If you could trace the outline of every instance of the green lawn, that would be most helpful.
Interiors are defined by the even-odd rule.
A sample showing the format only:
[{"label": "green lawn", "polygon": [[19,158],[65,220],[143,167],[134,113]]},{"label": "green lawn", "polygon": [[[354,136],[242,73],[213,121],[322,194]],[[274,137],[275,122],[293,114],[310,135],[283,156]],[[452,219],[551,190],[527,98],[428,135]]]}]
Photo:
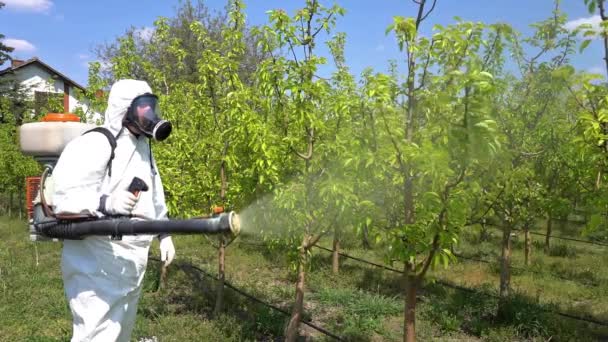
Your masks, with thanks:
[{"label": "green lawn", "polygon": [[[499,321],[494,318],[497,300],[491,296],[496,293],[498,272],[496,265],[462,261],[447,270],[437,269],[432,272],[431,277],[475,288],[489,295],[459,291],[430,282],[419,294],[417,329],[419,340],[462,341],[511,341],[515,340],[588,341],[608,339],[608,329],[545,313],[544,309],[559,310],[581,316],[590,315],[608,322],[608,250],[568,243],[566,257],[546,256],[540,251],[534,251],[534,263],[530,271],[515,272],[512,283],[518,294],[511,303],[512,319]],[[213,280],[187,267],[180,267],[176,264],[197,266],[214,274],[216,268],[216,252],[202,236],[177,236],[175,240],[178,256],[175,266],[170,267],[167,287],[158,292],[159,267],[157,262],[150,260],[133,339],[156,336],[159,341],[262,341],[279,340],[286,318],[283,314],[256,303],[228,289],[225,293],[225,315],[212,317],[215,296]],[[68,341],[71,333],[71,318],[63,293],[59,265],[61,243],[48,242],[35,244],[28,241],[24,221],[0,219],[0,230],[5,236],[0,245],[0,341]],[[307,275],[306,316],[313,323],[352,341],[400,341],[402,332],[402,312],[403,304],[399,274],[350,260],[342,259],[340,276],[331,274],[330,253],[315,248],[310,271]],[[289,312],[294,291],[293,285],[294,275],[281,249],[270,250],[257,241],[239,238],[227,250],[227,280],[238,288]],[[498,248],[498,230],[489,241],[478,242],[472,230],[456,250],[464,254],[490,260],[495,259]],[[355,239],[344,242],[346,253],[377,261],[383,260],[379,253],[361,249]],[[314,341],[332,340],[308,326],[302,332]],[[520,245],[515,244],[514,263],[523,267]],[[573,282],[556,278],[551,274],[572,277]],[[152,256],[159,254],[156,241],[151,250]]]}]

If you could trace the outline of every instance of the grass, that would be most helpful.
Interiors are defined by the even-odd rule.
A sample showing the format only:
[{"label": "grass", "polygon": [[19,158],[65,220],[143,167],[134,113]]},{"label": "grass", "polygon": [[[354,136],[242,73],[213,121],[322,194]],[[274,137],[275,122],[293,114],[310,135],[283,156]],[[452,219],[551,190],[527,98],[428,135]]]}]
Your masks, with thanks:
[{"label": "grass", "polygon": [[[545,310],[559,310],[579,315],[590,315],[608,322],[608,250],[564,242],[564,247],[556,247],[562,252],[546,255],[536,247],[533,252],[533,265],[515,274],[512,281],[516,293],[509,305],[509,316],[500,320],[496,316],[497,273],[495,265],[467,261],[455,264],[447,270],[434,269],[428,278],[446,279],[454,283],[477,288],[476,294],[450,289],[430,281],[419,291],[417,313],[418,340],[499,341],[527,340],[578,341],[608,339],[608,330],[549,314]],[[150,260],[133,336],[134,341],[155,336],[160,341],[269,341],[280,340],[287,317],[276,311],[251,301],[229,289],[225,289],[225,311],[218,317],[214,317],[215,282],[188,267],[170,267],[167,284],[159,292],[159,263]],[[0,341],[68,341],[71,334],[71,317],[64,297],[59,267],[61,243],[32,243],[28,241],[24,222],[0,217],[0,229],[5,237],[0,244]],[[340,275],[332,275],[330,253],[315,249],[307,275],[305,315],[306,319],[351,341],[400,341],[403,327],[403,302],[401,278],[396,273],[342,258]],[[287,311],[291,309],[294,275],[282,249],[269,249],[258,241],[238,239],[228,248],[226,269],[228,282],[263,300]],[[175,240],[178,256],[176,263],[201,267],[214,275],[217,269],[216,252],[203,236],[177,236]],[[467,255],[496,261],[499,241],[498,231],[487,241],[475,241],[476,231],[465,233],[458,250]],[[347,253],[381,263],[383,258],[378,252],[359,248],[355,240],[342,244],[348,247]],[[315,342],[332,340],[305,325],[301,332]],[[516,243],[513,257],[515,265],[523,268],[523,258],[520,245]],[[158,254],[158,245],[155,241],[150,254]],[[573,280],[567,281],[556,278],[556,274]]]}]

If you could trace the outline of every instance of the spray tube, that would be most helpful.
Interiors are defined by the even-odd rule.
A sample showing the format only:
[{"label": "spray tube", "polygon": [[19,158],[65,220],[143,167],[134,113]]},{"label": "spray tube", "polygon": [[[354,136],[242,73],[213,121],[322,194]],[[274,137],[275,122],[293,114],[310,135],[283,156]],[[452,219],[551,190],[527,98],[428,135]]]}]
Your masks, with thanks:
[{"label": "spray tube", "polygon": [[[236,237],[240,232],[241,225],[239,217],[234,211],[226,213],[219,213],[209,218],[178,220],[134,220],[130,219],[139,216],[125,217],[95,218],[91,217],[68,219],[49,217],[39,212],[33,224],[37,232],[45,237],[76,240],[89,236],[106,236],[119,237],[125,235],[142,235],[146,234],[155,235],[168,233],[173,234],[229,234]],[[141,191],[147,191],[148,187],[143,180],[135,177],[128,188],[137,197]]]}]

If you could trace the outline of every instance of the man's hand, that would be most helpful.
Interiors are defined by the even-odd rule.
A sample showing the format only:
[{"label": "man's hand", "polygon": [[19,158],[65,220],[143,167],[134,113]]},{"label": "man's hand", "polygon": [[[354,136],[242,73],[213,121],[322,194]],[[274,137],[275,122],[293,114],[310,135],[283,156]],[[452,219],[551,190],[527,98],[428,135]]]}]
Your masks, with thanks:
[{"label": "man's hand", "polygon": [[135,195],[125,190],[119,190],[114,192],[106,199],[105,208],[105,213],[112,215],[130,215],[138,199]]},{"label": "man's hand", "polygon": [[173,260],[175,256],[175,248],[170,235],[160,235],[159,238],[160,246],[161,260],[164,264],[165,267],[169,265]]}]

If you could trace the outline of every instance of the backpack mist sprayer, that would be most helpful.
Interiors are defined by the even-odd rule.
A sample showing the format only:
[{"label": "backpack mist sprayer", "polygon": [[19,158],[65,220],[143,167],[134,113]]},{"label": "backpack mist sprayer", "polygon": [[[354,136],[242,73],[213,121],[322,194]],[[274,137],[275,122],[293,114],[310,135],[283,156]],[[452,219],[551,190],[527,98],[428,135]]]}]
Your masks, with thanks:
[{"label": "backpack mist sprayer", "polygon": [[[208,218],[200,218],[180,220],[152,220],[138,216],[117,216],[97,217],[85,215],[63,215],[53,213],[52,206],[48,204],[47,199],[52,193],[52,171],[61,153],[69,141],[78,136],[93,131],[103,133],[107,137],[112,148],[112,157],[116,146],[115,138],[108,131],[103,128],[79,122],[79,118],[72,114],[48,114],[41,122],[29,123],[22,125],[19,130],[21,151],[25,154],[32,156],[45,167],[40,179],[37,189],[28,185],[28,208],[32,208],[30,214],[30,239],[34,241],[54,239],[81,239],[88,236],[110,236],[114,239],[120,239],[123,235],[196,234],[224,234],[238,236],[241,227],[239,217],[235,212],[218,213]],[[148,186],[140,179],[135,177],[128,190],[134,194],[148,190]],[[108,164],[111,165],[111,157]]]}]

